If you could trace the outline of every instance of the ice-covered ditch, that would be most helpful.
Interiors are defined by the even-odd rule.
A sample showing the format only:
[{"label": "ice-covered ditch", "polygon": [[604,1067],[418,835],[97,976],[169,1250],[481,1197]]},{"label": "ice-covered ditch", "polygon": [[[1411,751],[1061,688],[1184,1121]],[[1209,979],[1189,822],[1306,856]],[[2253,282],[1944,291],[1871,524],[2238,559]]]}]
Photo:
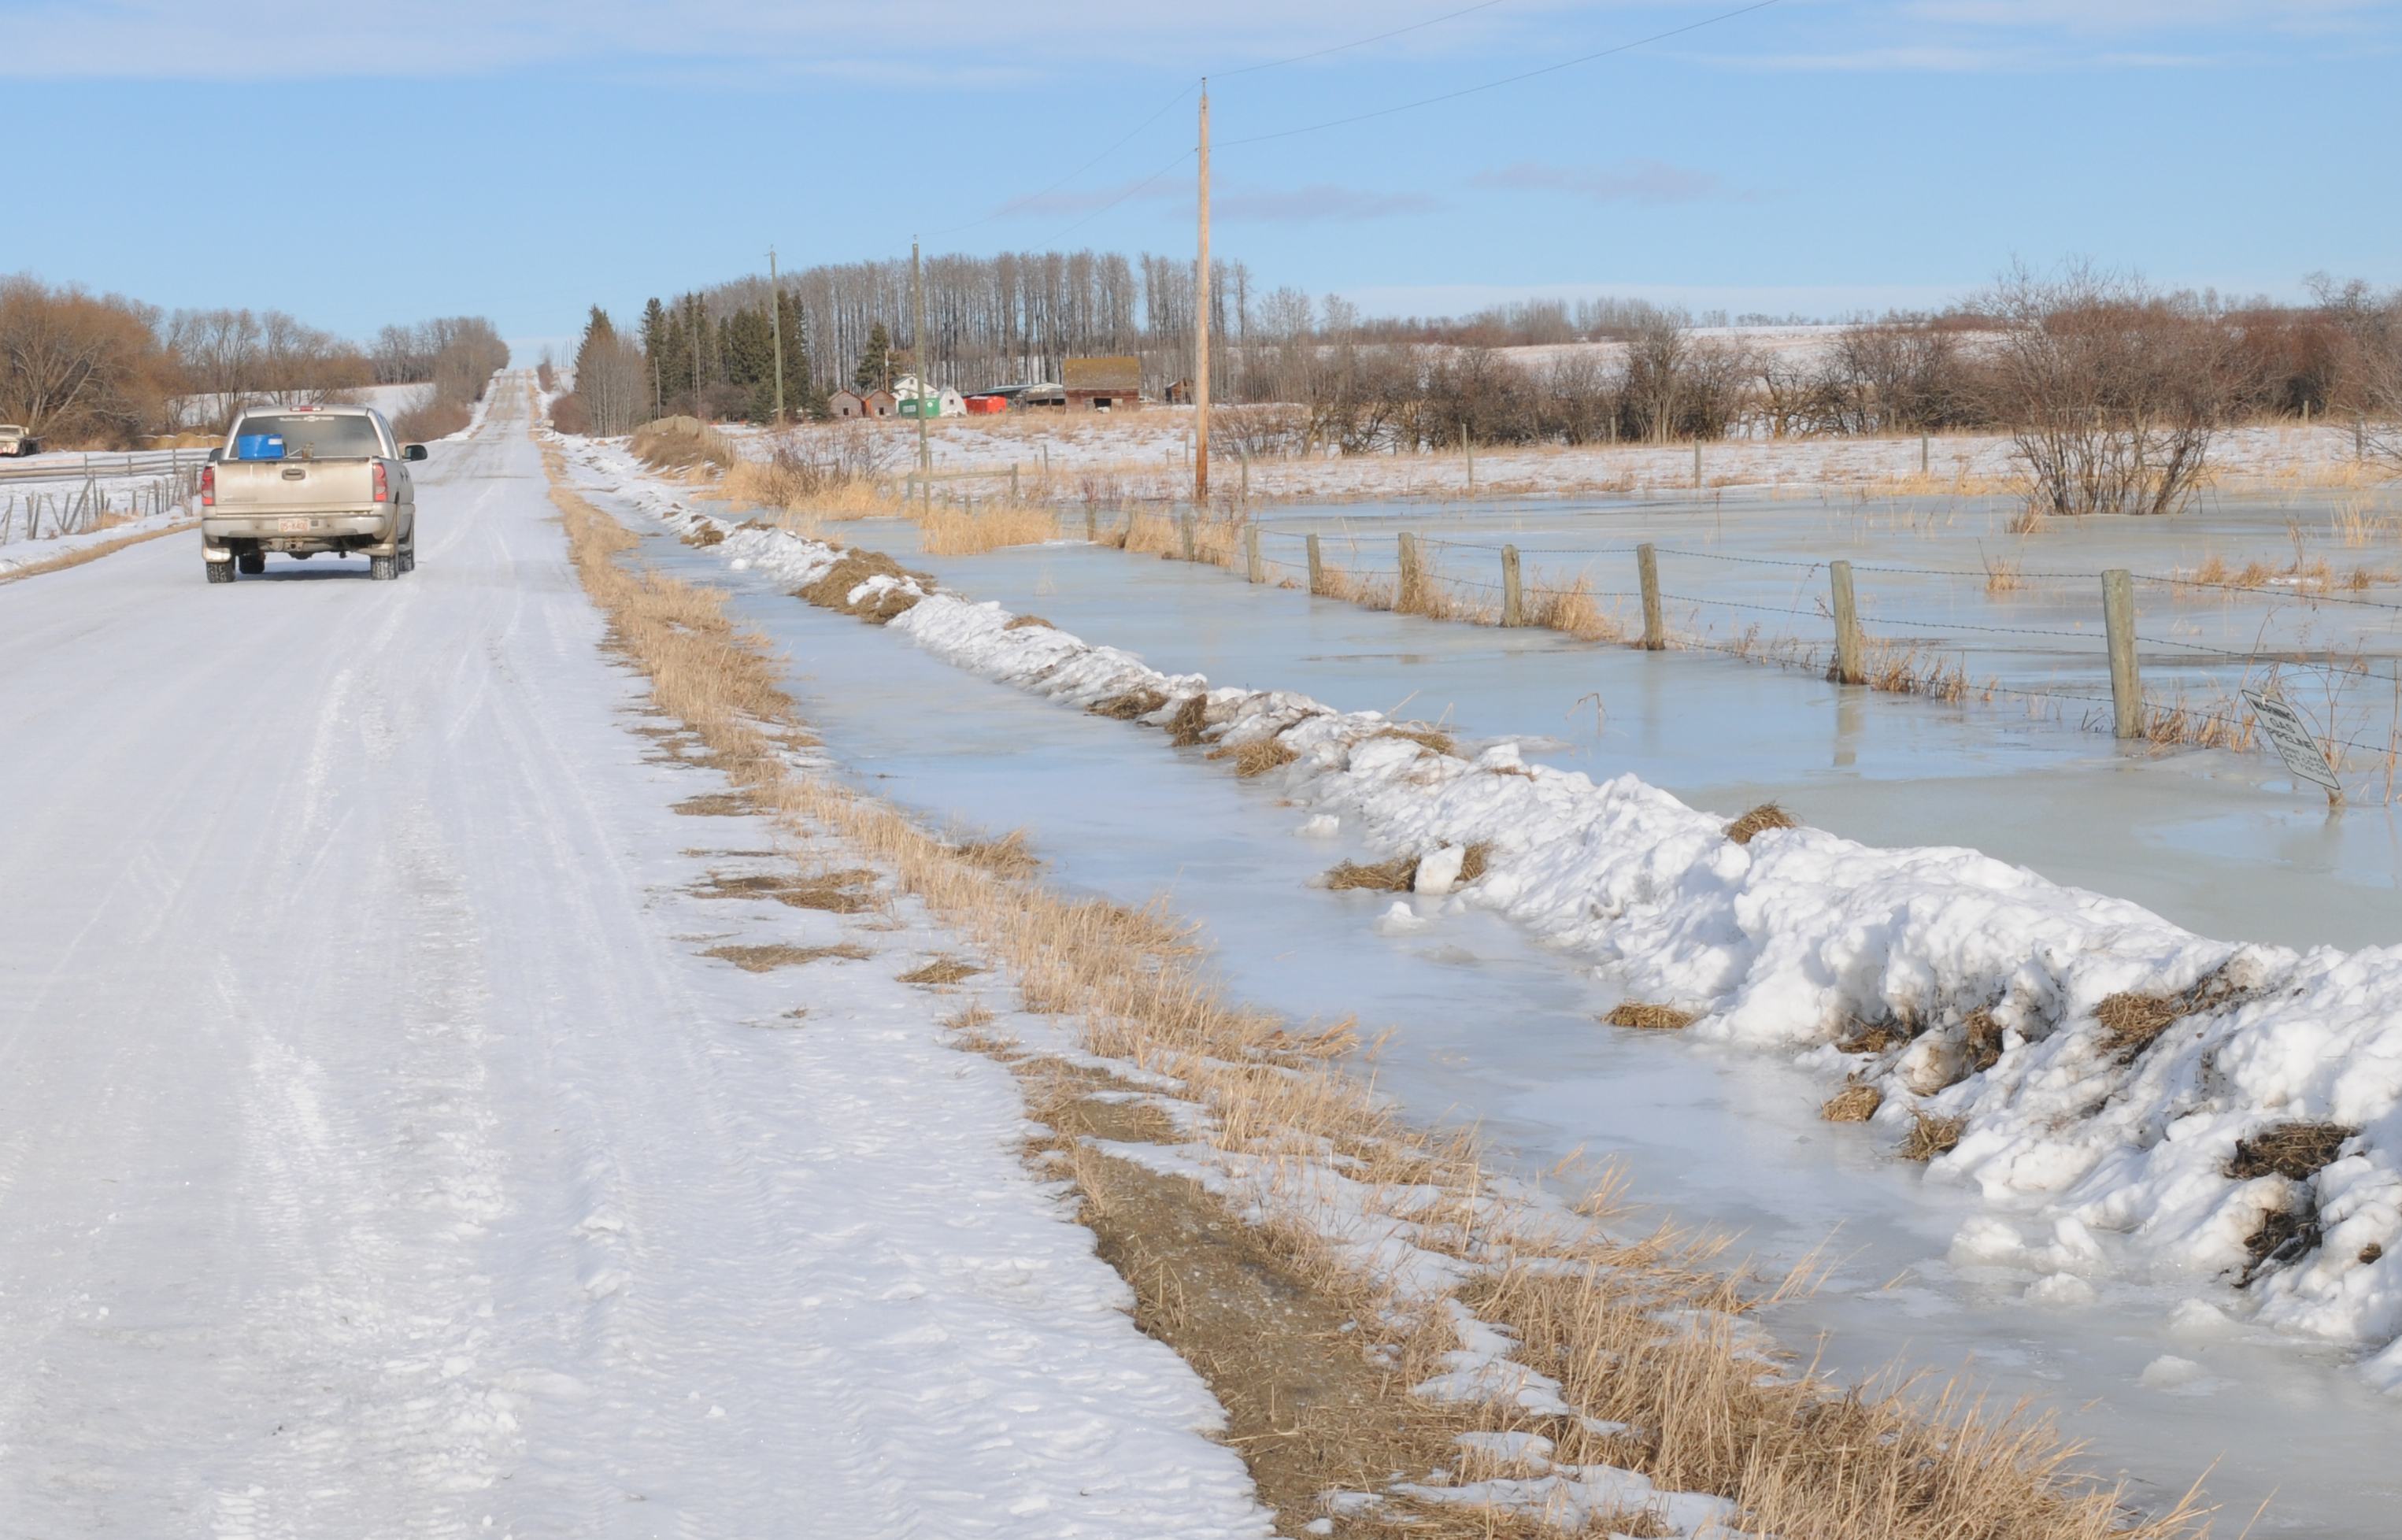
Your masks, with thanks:
[{"label": "ice-covered ditch", "polygon": [[[1441,902],[1488,907],[1590,960],[1633,998],[1697,1012],[1693,1034],[1788,1053],[1879,1089],[1877,1122],[1899,1137],[1919,1125],[1958,1132],[1930,1171],[1974,1186],[2051,1236],[2031,1247],[2014,1224],[1980,1231],[1987,1255],[2072,1276],[2096,1258],[2091,1232],[2106,1230],[2208,1295],[2246,1270],[2257,1235],[2283,1244],[2249,1287],[2263,1323],[2372,1349],[2365,1371],[2382,1388],[2402,1389],[2402,1264],[2388,1255],[2402,1237],[2402,948],[2296,950],[2212,942],[2126,904],[1957,848],[1876,849],[1810,828],[1771,830],[1736,845],[1723,814],[1698,811],[1629,775],[1605,781],[1524,759],[1510,738],[1435,752],[1377,712],[1340,712],[1291,692],[1214,687],[1044,625],[1011,629],[1008,611],[904,580],[921,599],[890,624],[945,660],[1075,707],[1155,692],[1161,725],[1198,700],[1208,738],[1226,747],[1275,738],[1295,756],[1278,774],[1289,796],[1418,856],[1484,846],[1484,876]],[[713,520],[726,534],[716,554],[801,585],[824,575],[840,552],[816,540]],[[2236,1176],[2238,1141],[2304,1122],[2340,1130],[2333,1161],[2315,1171]],[[682,528],[703,517],[621,460],[602,460],[633,502]],[[2130,994],[2165,1002],[2166,1028],[2147,1045],[2125,1027]],[[1873,1055],[1837,1047],[1884,1040]]]}]

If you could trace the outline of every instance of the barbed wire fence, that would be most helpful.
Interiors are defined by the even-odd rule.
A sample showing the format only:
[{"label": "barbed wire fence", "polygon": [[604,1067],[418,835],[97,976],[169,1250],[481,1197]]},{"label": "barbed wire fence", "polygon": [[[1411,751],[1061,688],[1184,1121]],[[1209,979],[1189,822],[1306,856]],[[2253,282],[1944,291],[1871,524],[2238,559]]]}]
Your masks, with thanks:
[{"label": "barbed wire fence", "polygon": [[[1701,652],[1815,673],[1871,689],[1928,696],[1957,705],[2016,701],[2026,713],[2165,747],[2264,748],[2263,728],[2243,692],[2280,697],[2300,715],[2346,784],[2393,801],[2402,782],[2402,603],[2337,590],[2334,577],[2302,571],[2229,579],[2123,569],[1960,567],[1753,555],[1643,542],[1584,546],[1525,545],[1426,532],[1299,531],[1132,509],[1112,543],[1220,566],[1255,581],[1440,620],[1541,630],[1545,608],[1574,598],[1600,612],[1579,634],[1595,642]],[[2257,625],[2248,645],[2171,633],[2197,602],[2217,607],[2220,626]],[[2001,617],[2013,604],[2037,607],[2048,623],[2011,623]],[[2104,591],[2116,576],[2136,599],[2115,615]],[[2331,639],[2312,634],[2328,615],[2342,617]],[[2146,689],[2145,674],[2170,687]]]}]

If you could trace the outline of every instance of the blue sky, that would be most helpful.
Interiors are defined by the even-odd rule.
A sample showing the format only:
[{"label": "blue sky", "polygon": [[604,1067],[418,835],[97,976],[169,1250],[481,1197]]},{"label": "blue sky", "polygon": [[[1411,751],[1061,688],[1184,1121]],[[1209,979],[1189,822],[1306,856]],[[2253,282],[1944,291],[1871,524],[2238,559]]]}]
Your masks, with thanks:
[{"label": "blue sky", "polygon": [[[1711,21],[1745,0],[1641,4],[1496,0],[1451,17],[1470,0],[432,0],[370,12],[321,0],[0,0],[0,138],[35,169],[0,205],[0,264],[168,305],[273,305],[354,335],[392,319],[480,312],[519,340],[571,334],[586,310],[761,269],[771,241],[787,267],[905,252],[913,231],[942,251],[1067,246],[1190,252],[1194,80],[1212,76],[1219,255],[1247,259],[1263,283],[1347,293],[1373,312],[1453,311],[1530,294],[1627,293],[1709,307],[1821,312],[1935,302],[1977,287],[2009,259],[2086,256],[2176,284],[2293,296],[2314,269],[2401,284],[2402,2],[2356,0],[1792,0]],[[1496,89],[1319,132],[1285,132],[1475,87],[1701,21],[1697,30]],[[1401,35],[1272,68],[1256,66],[1400,28]]]}]

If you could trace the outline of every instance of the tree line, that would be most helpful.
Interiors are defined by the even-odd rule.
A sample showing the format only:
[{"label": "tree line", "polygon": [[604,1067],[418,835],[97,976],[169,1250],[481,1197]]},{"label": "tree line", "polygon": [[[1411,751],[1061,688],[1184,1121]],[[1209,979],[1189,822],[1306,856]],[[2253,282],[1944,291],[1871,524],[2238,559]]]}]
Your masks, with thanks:
[{"label": "tree line", "polygon": [[[1404,451],[1459,443],[1625,442],[1970,430],[2014,433],[2060,507],[2173,507],[2190,489],[2213,435],[2243,419],[2359,414],[2365,443],[2402,440],[2402,295],[2314,277],[2303,305],[2160,290],[2139,277],[2072,262],[2046,272],[2016,268],[1945,312],[1857,319],[1785,348],[1757,330],[1798,318],[1740,317],[1750,329],[1630,298],[1526,302],[1458,318],[1365,319],[1344,298],[1263,285],[1236,260],[1217,265],[1211,284],[1212,400],[1233,406],[1276,403],[1222,436],[1236,452]],[[600,363],[588,406],[566,403],[614,432],[670,410],[764,422],[774,413],[771,303],[784,340],[784,409],[795,417],[819,412],[828,393],[918,373],[964,391],[1057,376],[1072,355],[1135,354],[1153,395],[1187,378],[1198,318],[1190,261],[1086,251],[937,257],[923,264],[924,348],[907,259],[809,267],[769,283],[761,275],[652,302],[624,338],[598,310],[578,354]]]},{"label": "tree line", "polygon": [[373,347],[364,347],[276,310],[162,308],[20,274],[0,278],[0,421],[21,423],[58,447],[129,448],[146,437],[189,429],[219,430],[245,406],[323,403],[373,383],[430,383],[427,407],[442,402],[459,421],[508,354],[492,325],[482,317],[455,317],[383,329]]}]

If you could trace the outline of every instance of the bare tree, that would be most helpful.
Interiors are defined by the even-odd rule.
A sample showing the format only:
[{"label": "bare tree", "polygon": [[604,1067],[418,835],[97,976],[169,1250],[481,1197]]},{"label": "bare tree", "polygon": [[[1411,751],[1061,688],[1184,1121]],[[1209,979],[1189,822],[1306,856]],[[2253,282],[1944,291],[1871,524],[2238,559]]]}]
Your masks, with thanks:
[{"label": "bare tree", "polygon": [[1976,305],[1997,330],[1987,363],[1986,388],[1994,415],[2009,426],[2036,484],[2039,506],[2050,514],[2163,513],[2181,507],[2196,488],[2211,444],[2237,392],[2232,334],[2187,297],[2165,297],[2137,279],[2074,262],[2047,276],[2016,265]]}]

